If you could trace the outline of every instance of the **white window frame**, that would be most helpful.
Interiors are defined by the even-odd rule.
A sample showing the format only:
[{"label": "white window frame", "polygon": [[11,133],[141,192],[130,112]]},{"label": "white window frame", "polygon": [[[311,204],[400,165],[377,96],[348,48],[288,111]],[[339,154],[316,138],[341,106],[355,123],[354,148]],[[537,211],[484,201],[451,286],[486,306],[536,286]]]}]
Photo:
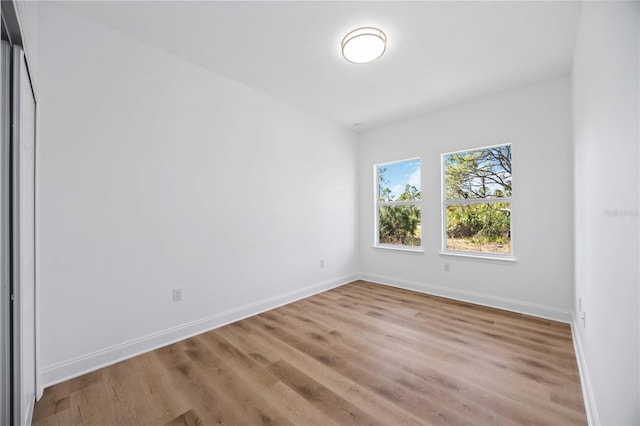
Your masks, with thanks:
[{"label": "white window frame", "polygon": [[[511,146],[511,153],[513,158],[513,147],[512,143],[502,143],[498,144],[454,151],[441,154],[441,242],[442,242],[440,255],[465,257],[504,261],[513,261],[517,260],[515,256],[513,232],[514,225],[513,204],[513,192],[511,197],[466,199],[459,200],[455,199],[448,200],[446,197],[446,169],[445,158],[449,155],[505,146]],[[510,221],[510,254],[504,254],[484,252],[465,251],[453,250],[447,249],[447,233],[446,212],[447,206],[454,205],[467,205],[480,204],[499,203],[509,203],[511,208]],[[511,180],[513,183],[513,170],[511,173]]]},{"label": "white window frame", "polygon": [[385,206],[415,205],[420,208],[420,225],[422,230],[422,215],[423,211],[422,200],[422,184],[420,189],[421,195],[420,200],[414,201],[401,201],[383,202],[379,201],[379,186],[378,169],[382,166],[416,160],[420,162],[420,176],[422,181],[422,161],[420,157],[413,157],[404,159],[379,163],[373,165],[374,189],[374,248],[375,248],[423,253],[423,240],[421,236],[421,246],[413,246],[394,244],[380,243],[379,238],[379,219],[380,215],[379,211],[380,207]]}]

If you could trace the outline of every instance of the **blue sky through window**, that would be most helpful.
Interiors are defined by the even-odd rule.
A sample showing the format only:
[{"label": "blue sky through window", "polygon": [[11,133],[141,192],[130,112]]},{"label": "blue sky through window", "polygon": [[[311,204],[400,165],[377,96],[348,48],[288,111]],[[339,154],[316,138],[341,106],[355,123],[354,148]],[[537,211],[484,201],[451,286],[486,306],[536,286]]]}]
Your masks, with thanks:
[{"label": "blue sky through window", "polygon": [[416,187],[418,191],[421,191],[420,166],[420,159],[412,159],[409,160],[385,164],[381,164],[377,167],[380,169],[386,169],[383,174],[384,178],[387,182],[386,182],[381,186],[391,188],[391,194],[394,200],[397,200],[404,190],[406,183]]}]

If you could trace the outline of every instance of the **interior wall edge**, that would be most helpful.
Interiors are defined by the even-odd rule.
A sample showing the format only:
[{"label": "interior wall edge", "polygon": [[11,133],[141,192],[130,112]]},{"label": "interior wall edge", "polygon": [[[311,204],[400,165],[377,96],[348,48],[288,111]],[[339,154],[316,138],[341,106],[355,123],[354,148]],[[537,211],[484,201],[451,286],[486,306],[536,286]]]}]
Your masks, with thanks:
[{"label": "interior wall edge", "polygon": [[376,283],[442,297],[513,312],[561,322],[571,324],[573,319],[573,315],[571,311],[559,308],[531,303],[479,293],[471,292],[430,284],[375,274],[365,273],[361,273],[360,279]]},{"label": "interior wall edge", "polygon": [[597,425],[601,424],[599,418],[592,387],[582,343],[580,336],[578,332],[579,322],[574,313],[571,327],[572,335],[580,379],[585,409],[589,425]]},{"label": "interior wall edge", "polygon": [[161,331],[56,364],[42,368],[42,383],[45,388],[136,356],[223,326],[299,300],[353,282],[359,278],[358,273],[352,273],[259,301]]}]

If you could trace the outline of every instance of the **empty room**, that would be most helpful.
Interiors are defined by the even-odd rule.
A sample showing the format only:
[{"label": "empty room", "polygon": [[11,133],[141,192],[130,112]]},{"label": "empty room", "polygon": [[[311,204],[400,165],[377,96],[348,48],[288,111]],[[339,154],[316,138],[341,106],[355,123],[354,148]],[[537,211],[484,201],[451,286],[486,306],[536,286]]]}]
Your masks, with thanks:
[{"label": "empty room", "polygon": [[640,425],[640,1],[36,1],[2,0],[0,195],[0,425],[518,425]]}]

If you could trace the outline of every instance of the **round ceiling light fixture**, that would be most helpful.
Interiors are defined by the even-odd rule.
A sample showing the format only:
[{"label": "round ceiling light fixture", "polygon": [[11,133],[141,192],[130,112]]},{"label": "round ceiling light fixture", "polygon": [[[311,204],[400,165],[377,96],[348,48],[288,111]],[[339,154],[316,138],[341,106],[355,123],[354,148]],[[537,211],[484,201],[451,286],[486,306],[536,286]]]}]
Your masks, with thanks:
[{"label": "round ceiling light fixture", "polygon": [[376,28],[370,27],[363,27],[349,32],[343,39],[341,44],[343,57],[348,61],[354,63],[359,64],[371,62],[381,57],[385,53],[387,42],[387,38],[384,32]]}]

